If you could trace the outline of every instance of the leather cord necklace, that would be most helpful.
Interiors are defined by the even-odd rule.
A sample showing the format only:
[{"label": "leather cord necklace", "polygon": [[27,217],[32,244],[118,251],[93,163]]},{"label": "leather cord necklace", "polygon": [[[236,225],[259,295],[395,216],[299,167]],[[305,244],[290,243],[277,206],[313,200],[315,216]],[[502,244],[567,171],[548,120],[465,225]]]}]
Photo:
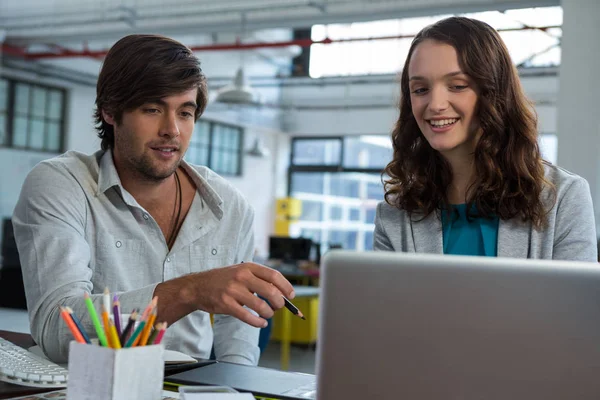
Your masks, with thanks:
[{"label": "leather cord necklace", "polygon": [[181,183],[178,175],[176,170],[175,174],[176,188],[176,195],[174,208],[173,215],[176,215],[167,242],[168,248],[171,249],[176,239],[180,226],[179,220],[180,218],[182,206],[182,192]]}]

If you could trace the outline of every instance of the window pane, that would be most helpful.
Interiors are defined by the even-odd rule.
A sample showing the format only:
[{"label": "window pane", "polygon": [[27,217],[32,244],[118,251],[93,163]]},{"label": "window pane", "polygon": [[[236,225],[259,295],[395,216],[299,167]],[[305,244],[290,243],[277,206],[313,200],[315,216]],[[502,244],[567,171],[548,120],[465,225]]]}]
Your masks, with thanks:
[{"label": "window pane", "polygon": [[199,121],[196,123],[195,130],[191,142],[194,143],[202,144],[207,146],[209,143],[209,132],[210,124],[205,121]]},{"label": "window pane", "polygon": [[307,173],[299,172],[293,174],[291,182],[292,182],[292,192],[297,193],[313,193],[320,194],[324,193],[324,173]]},{"label": "window pane", "polygon": [[43,120],[33,119],[31,122],[31,128],[28,147],[34,149],[40,149],[40,150],[44,148],[44,129],[45,125]]},{"label": "window pane", "polygon": [[348,137],[344,139],[344,155],[343,166],[347,168],[378,168],[383,169],[392,159],[393,151],[390,137],[377,135],[366,136]]},{"label": "window pane", "polygon": [[373,248],[373,232],[371,231],[367,231],[365,232],[364,243],[364,250],[369,251],[371,251]]},{"label": "window pane", "polygon": [[208,166],[208,154],[209,154],[207,145],[203,147],[201,147],[197,148],[197,153],[196,157],[197,161],[197,164],[205,166]]},{"label": "window pane", "polygon": [[59,152],[60,150],[60,123],[50,122],[47,125],[47,150]]},{"label": "window pane", "polygon": [[49,113],[48,117],[54,119],[62,119],[63,99],[63,93],[53,89],[50,93],[49,102]]},{"label": "window pane", "polygon": [[6,119],[5,115],[1,114],[0,115],[0,145],[5,145],[6,133]]},{"label": "window pane", "polygon": [[46,95],[47,91],[45,89],[38,87],[33,87],[33,100],[31,114],[35,116],[41,117],[45,117],[46,113]]},{"label": "window pane", "polygon": [[361,174],[335,174],[331,177],[330,186],[330,194],[337,196],[357,198],[359,197],[360,181],[355,178]]},{"label": "window pane", "polygon": [[13,136],[12,145],[15,147],[27,147],[27,137],[28,119],[21,117],[15,117],[13,125]]},{"label": "window pane", "polygon": [[15,112],[16,112],[22,115],[27,115],[29,111],[29,100],[30,86],[25,84],[19,84],[21,83],[17,84],[16,83],[16,87],[15,91],[16,95],[15,108]]},{"label": "window pane", "polygon": [[307,221],[322,221],[322,203],[310,201],[302,201],[302,212],[300,220]]},{"label": "window pane", "polygon": [[366,217],[364,222],[368,223],[369,224],[373,224],[375,219],[376,210],[374,206],[373,208],[368,208],[366,211]]},{"label": "window pane", "polygon": [[333,220],[341,220],[342,218],[342,211],[343,211],[341,207],[333,206],[330,210],[330,218]]},{"label": "window pane", "polygon": [[357,235],[357,231],[342,231],[334,230],[329,233],[328,247],[335,246],[335,247],[340,246],[344,249],[348,249],[353,250],[357,248],[357,242],[356,244]]},{"label": "window pane", "polygon": [[293,232],[302,232],[307,229],[321,232],[321,244],[325,250],[332,244],[341,246],[348,249],[363,250],[372,248],[372,244],[365,247],[365,243],[372,239],[365,238],[368,232],[372,232],[374,228],[373,224],[377,205],[383,198],[379,174],[375,173],[335,172],[293,172],[291,178],[291,197],[299,199],[302,203],[302,214],[299,220],[293,224]]},{"label": "window pane", "polygon": [[341,140],[335,139],[295,139],[293,142],[293,164],[298,165],[340,165],[341,144]]},{"label": "window pane", "polygon": [[0,79],[0,113],[6,111],[7,107],[8,87],[8,83],[6,80]]}]

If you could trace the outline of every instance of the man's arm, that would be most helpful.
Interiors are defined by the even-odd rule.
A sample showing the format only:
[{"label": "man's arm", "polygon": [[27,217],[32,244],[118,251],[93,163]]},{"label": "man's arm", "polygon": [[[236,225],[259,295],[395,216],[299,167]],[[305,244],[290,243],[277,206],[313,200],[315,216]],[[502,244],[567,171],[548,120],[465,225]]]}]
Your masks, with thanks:
[{"label": "man's arm", "polygon": [[[80,318],[85,329],[90,335],[95,336],[95,332],[84,303],[84,293],[90,293],[94,290],[91,280],[93,272],[90,266],[90,248],[85,237],[87,218],[86,196],[79,183],[64,167],[49,163],[41,163],[32,170],[24,183],[13,217],[13,224],[22,268],[32,335],[36,342],[53,361],[60,362],[67,361],[68,345],[73,337],[60,317],[58,305],[70,306]],[[150,302],[155,284],[136,290],[120,294],[121,306],[125,309],[131,309]],[[91,296],[98,310],[100,310],[101,294]]]},{"label": "man's arm", "polygon": [[[258,347],[259,329],[249,325],[234,317],[222,314],[216,314],[214,317],[214,345],[215,355],[217,360],[251,365],[257,365],[260,356],[260,352]],[[249,205],[244,213],[242,222],[239,227],[240,231],[235,262],[248,262],[252,261],[254,252],[254,233],[253,229],[254,211]]]}]

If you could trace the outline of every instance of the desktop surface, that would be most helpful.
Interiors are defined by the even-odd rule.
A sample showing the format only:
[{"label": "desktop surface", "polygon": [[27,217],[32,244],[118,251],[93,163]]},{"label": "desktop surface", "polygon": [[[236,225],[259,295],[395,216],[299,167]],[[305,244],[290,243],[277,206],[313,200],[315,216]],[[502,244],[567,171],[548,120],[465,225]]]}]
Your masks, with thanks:
[{"label": "desktop surface", "polygon": [[597,400],[600,396],[600,266],[586,263],[391,253],[330,252],[323,261],[317,370],[319,399],[432,399]]}]

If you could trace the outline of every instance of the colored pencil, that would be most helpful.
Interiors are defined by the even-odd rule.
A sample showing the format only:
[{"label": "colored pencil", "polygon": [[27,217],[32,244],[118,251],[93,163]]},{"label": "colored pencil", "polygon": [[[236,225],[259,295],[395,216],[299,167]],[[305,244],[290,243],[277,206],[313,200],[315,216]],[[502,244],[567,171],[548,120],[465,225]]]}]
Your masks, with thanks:
[{"label": "colored pencil", "polygon": [[[153,344],[160,344],[165,333],[167,327],[167,323],[165,322],[157,324],[157,328],[159,331],[155,340],[154,340]],[[159,327],[160,324],[160,329]]]},{"label": "colored pencil", "polygon": [[146,345],[151,331],[157,316],[156,312],[156,308],[150,315],[150,316],[143,331],[139,342],[137,345],[141,346],[145,346]]},{"label": "colored pencil", "polygon": [[87,344],[91,344],[91,340],[89,336],[84,328],[79,319],[70,307],[65,307],[65,308],[80,332],[83,338]]},{"label": "colored pencil", "polygon": [[103,329],[98,318],[93,302],[88,293],[84,293],[84,300],[86,304],[90,318],[93,324],[97,334],[100,344],[105,347],[109,347],[108,346],[107,340]]},{"label": "colored pencil", "polygon": [[117,333],[116,326],[111,322],[110,321],[110,326],[109,328],[111,337],[111,341],[113,348],[117,349],[121,349],[122,347]]},{"label": "colored pencil", "polygon": [[122,346],[124,346],[128,339],[128,337],[134,326],[138,316],[138,310],[136,309],[135,308],[131,315],[125,328],[120,336],[120,341]]},{"label": "colored pencil", "polygon": [[80,343],[85,343],[85,341],[83,337],[65,308],[64,307],[60,307],[60,312],[61,316],[77,342]]},{"label": "colored pencil", "polygon": [[120,303],[117,296],[118,295],[114,295],[113,302],[113,317],[116,330],[118,335],[120,336],[122,332],[121,327],[121,322]]},{"label": "colored pencil", "polygon": [[144,328],[146,321],[141,321],[136,329],[129,339],[124,347],[132,347],[139,341],[139,337]]}]

